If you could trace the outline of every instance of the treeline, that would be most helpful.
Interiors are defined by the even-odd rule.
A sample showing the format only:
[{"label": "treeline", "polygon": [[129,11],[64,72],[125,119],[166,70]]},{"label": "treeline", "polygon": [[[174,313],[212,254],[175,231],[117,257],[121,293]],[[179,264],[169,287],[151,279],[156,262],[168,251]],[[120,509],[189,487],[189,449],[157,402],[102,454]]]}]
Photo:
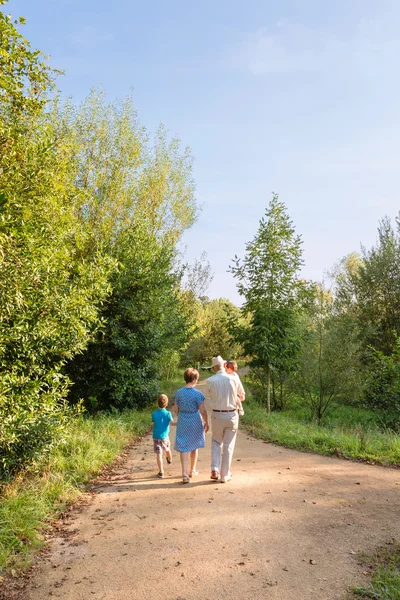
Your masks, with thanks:
[{"label": "treeline", "polygon": [[5,478],[27,464],[40,461],[55,443],[59,443],[83,399],[86,411],[144,405],[156,391],[158,378],[174,353],[182,354],[194,328],[189,292],[182,289],[183,268],[176,246],[183,233],[194,222],[197,213],[190,151],[181,149],[178,140],[169,140],[162,126],[152,141],[138,121],[131,98],[111,104],[102,92],[94,92],[79,106],[61,98],[53,88],[57,74],[19,33],[23,19],[16,21],[0,12],[0,469],[0,478]]},{"label": "treeline", "polygon": [[338,404],[351,404],[371,408],[376,411],[383,426],[398,429],[400,421],[400,222],[397,218],[394,226],[386,216],[379,225],[376,246],[346,256],[332,270],[324,283],[300,280],[299,275],[303,262],[302,241],[288,215],[285,206],[275,194],[254,238],[247,244],[244,259],[235,259],[231,270],[237,281],[239,293],[243,296],[242,324],[231,322],[231,331],[236,341],[242,344],[245,352],[249,356],[255,392],[270,410],[283,410],[291,401],[301,398],[302,405],[309,410],[309,414],[319,422]]}]

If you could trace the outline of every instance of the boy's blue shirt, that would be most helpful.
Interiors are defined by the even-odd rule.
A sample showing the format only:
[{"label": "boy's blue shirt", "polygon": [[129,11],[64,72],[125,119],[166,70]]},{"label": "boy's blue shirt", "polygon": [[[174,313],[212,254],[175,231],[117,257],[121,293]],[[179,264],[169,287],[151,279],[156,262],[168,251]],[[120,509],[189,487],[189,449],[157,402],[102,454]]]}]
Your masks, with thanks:
[{"label": "boy's blue shirt", "polygon": [[153,433],[153,439],[163,439],[168,437],[169,433],[170,426],[169,424],[171,420],[173,420],[172,414],[164,408],[159,409],[152,413],[152,420],[154,424]]}]

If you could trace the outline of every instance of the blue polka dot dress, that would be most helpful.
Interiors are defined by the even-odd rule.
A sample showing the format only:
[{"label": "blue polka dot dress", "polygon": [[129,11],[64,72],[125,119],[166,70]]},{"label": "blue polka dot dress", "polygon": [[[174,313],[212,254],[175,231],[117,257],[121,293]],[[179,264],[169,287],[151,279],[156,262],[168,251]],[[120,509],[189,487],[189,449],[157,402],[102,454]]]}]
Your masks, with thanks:
[{"label": "blue polka dot dress", "polygon": [[184,388],[179,389],[175,394],[174,399],[179,409],[177,421],[175,443],[174,447],[177,452],[189,452],[205,446],[205,439],[203,422],[198,408],[205,398],[201,392],[193,388]]}]

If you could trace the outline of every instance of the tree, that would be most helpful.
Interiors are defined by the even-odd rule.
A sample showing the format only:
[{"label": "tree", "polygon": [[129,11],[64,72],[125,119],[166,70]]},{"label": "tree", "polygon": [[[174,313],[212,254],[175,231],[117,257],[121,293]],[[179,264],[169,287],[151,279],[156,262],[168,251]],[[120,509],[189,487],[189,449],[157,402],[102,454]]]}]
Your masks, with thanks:
[{"label": "tree", "polygon": [[387,357],[383,352],[370,348],[371,356],[370,360],[371,364],[365,387],[365,405],[379,412],[385,425],[398,429],[400,421],[400,338],[397,338],[396,343],[391,354]]},{"label": "tree", "polygon": [[369,250],[363,248],[362,261],[352,277],[357,306],[357,316],[363,339],[366,358],[368,361],[368,347],[371,346],[387,355],[390,355],[400,334],[400,223],[399,216],[396,220],[396,229],[393,228],[389,218],[385,217],[380,223],[378,229],[378,244]]},{"label": "tree", "polygon": [[[26,117],[34,116],[41,112],[46,103],[48,92],[52,89],[55,78],[60,71],[55,70],[45,61],[42,53],[38,50],[33,50],[29,42],[21,34],[18,27],[25,24],[25,19],[21,17],[13,21],[11,16],[0,11],[0,42],[1,54],[0,89],[0,101],[3,111],[2,117],[5,118],[5,112],[8,118],[16,119],[23,117],[22,122],[25,122]],[[0,6],[7,4],[7,0],[0,0]]]},{"label": "tree", "polygon": [[209,363],[213,356],[221,355],[227,359],[238,357],[242,352],[240,345],[232,339],[229,329],[229,323],[230,319],[240,322],[240,312],[238,308],[228,300],[223,298],[213,300],[203,299],[198,309],[196,318],[197,330],[185,352],[185,364],[202,364]]},{"label": "tree", "polygon": [[55,107],[53,120],[58,123],[60,135],[72,140],[76,147],[76,180],[85,197],[78,214],[92,236],[86,250],[89,256],[98,250],[116,261],[117,268],[110,279],[112,291],[100,314],[105,325],[87,350],[68,365],[68,372],[75,384],[70,399],[84,398],[88,407],[101,408],[143,405],[155,392],[161,372],[165,370],[165,361],[185,347],[191,328],[180,289],[182,268],[179,262],[176,246],[184,230],[194,222],[197,210],[191,173],[192,161],[189,150],[180,151],[178,140],[168,141],[166,131],[161,126],[152,145],[143,128],[138,124],[131,98],[117,103],[106,103],[103,93],[93,92],[80,108],[76,110],[68,104]]},{"label": "tree", "polygon": [[360,378],[361,374],[360,365],[360,345],[354,329],[349,328],[348,317],[345,313],[335,313],[335,306],[331,292],[322,286],[315,286],[314,303],[309,309],[303,325],[304,329],[302,348],[298,366],[293,383],[295,391],[302,396],[305,403],[309,406],[312,417],[319,423],[338,402],[353,402],[358,397],[361,385]]},{"label": "tree", "polygon": [[299,349],[299,341],[295,334],[301,284],[298,279],[298,272],[303,263],[302,257],[301,238],[297,235],[287,214],[285,205],[280,201],[275,193],[264,217],[260,222],[258,231],[253,240],[246,245],[246,253],[242,262],[236,256],[231,271],[237,280],[237,289],[244,299],[241,313],[250,320],[247,325],[238,325],[232,321],[231,328],[236,340],[241,344],[246,355],[252,356],[250,365],[263,371],[266,381],[268,413],[271,409],[270,395],[271,367],[280,370],[291,364]]},{"label": "tree", "polygon": [[71,391],[71,396],[75,401],[83,397],[88,410],[131,407],[143,407],[156,393],[161,369],[160,364],[165,352],[178,351],[187,343],[186,317],[179,295],[179,278],[173,271],[175,252],[168,244],[163,245],[154,236],[151,240],[146,231],[137,224],[126,237],[119,240],[120,268],[111,279],[112,292],[102,311],[104,325],[88,348],[69,365],[68,372],[75,384]]},{"label": "tree", "polygon": [[51,90],[54,73],[41,59],[40,52],[32,50],[8,16],[0,13],[0,50],[2,61],[0,104],[0,394],[0,476],[8,475],[42,456],[53,444],[60,440],[67,424],[69,412],[64,404],[70,382],[62,373],[63,364],[85,348],[99,323],[99,307],[108,294],[108,276],[111,265],[109,259],[95,252],[89,257],[84,256],[89,236],[77,215],[77,209],[82,200],[71,170],[73,156],[71,143],[66,139],[60,140],[44,109],[46,96]]}]

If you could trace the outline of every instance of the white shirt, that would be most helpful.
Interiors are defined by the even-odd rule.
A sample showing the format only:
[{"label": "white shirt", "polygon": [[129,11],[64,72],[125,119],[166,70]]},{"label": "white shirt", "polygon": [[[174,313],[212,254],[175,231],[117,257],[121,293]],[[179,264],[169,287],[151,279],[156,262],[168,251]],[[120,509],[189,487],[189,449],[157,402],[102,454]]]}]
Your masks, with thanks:
[{"label": "white shirt", "polygon": [[222,369],[207,380],[208,388],[208,396],[211,400],[211,403],[213,410],[232,410],[237,408],[237,403],[236,401],[238,396],[239,386],[238,379],[226,373],[224,369]]}]

